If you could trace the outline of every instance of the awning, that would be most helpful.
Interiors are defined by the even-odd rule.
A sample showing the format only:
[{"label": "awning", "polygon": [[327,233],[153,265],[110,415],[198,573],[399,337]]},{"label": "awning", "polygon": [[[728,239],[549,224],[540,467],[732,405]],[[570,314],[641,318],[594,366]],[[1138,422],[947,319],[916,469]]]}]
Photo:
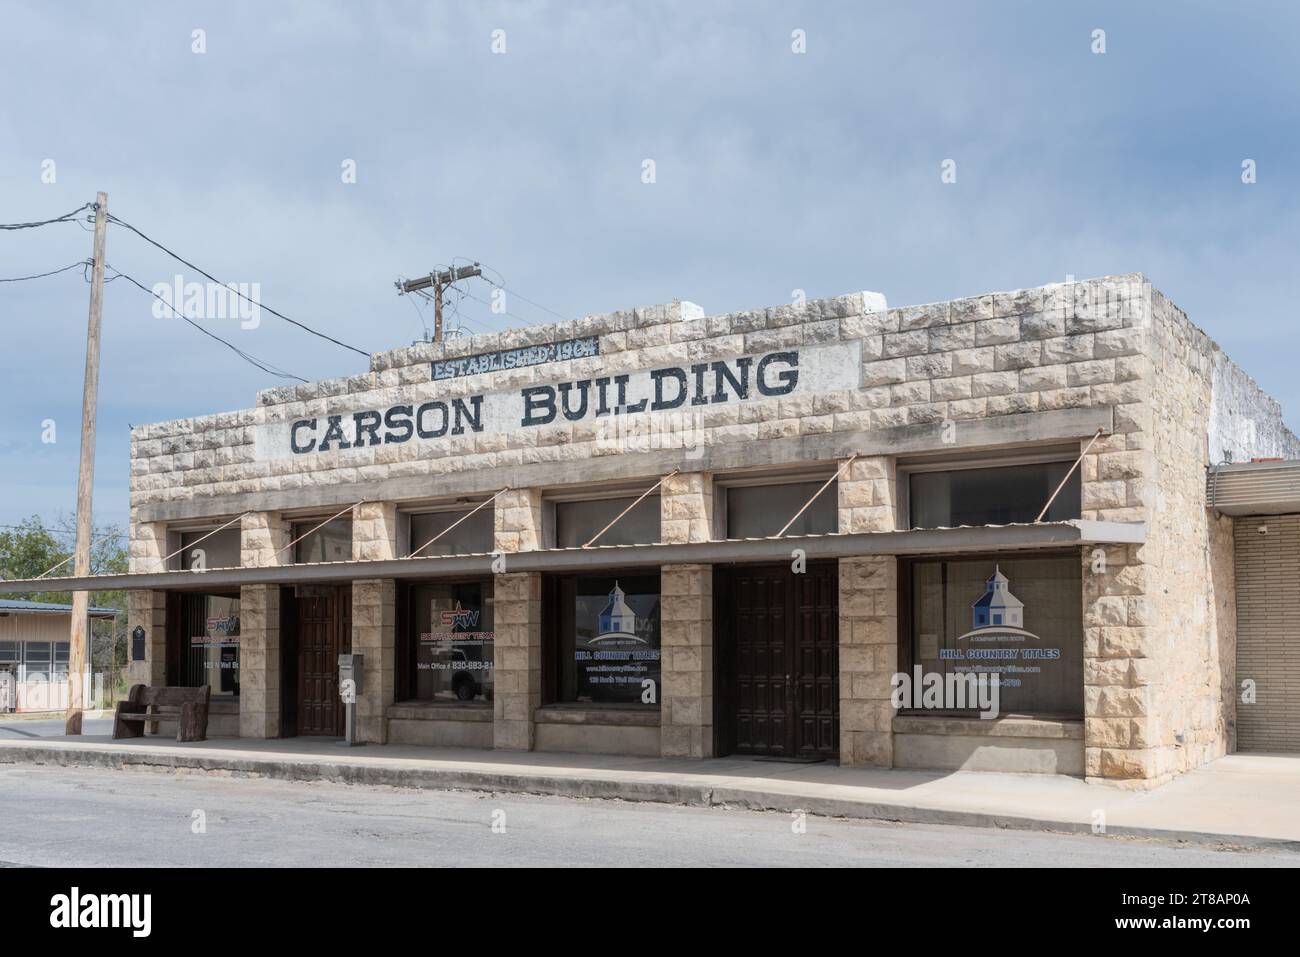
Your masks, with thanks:
[{"label": "awning", "polygon": [[208,590],[258,584],[294,584],[344,582],[361,579],[428,579],[491,575],[494,571],[568,573],[681,564],[720,564],[789,561],[797,548],[809,560],[891,555],[904,556],[969,552],[1048,549],[1110,544],[1144,544],[1146,537],[1146,524],[1075,520],[1060,522],[797,536],[675,544],[622,545],[538,550],[501,555],[485,554],[297,564],[267,567],[154,572],[21,581],[0,581],[0,594],[28,592],[42,589],[99,591],[123,589],[149,589]]},{"label": "awning", "polygon": [[1300,460],[1279,460],[1273,461],[1222,465],[1210,469],[1207,478],[1207,500],[1210,507],[1225,515],[1234,516],[1300,513]]}]

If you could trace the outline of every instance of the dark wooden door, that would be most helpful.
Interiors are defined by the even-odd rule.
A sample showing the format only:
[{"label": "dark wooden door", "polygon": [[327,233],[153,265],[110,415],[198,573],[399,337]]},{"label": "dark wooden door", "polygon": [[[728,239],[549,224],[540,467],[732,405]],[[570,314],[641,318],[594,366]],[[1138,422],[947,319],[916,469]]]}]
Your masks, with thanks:
[{"label": "dark wooden door", "polygon": [[809,565],[806,572],[794,574],[788,566],[738,566],[717,569],[715,624],[716,658],[721,680],[719,700],[719,752],[788,757],[826,757],[838,755],[838,567],[831,563]]},{"label": "dark wooden door", "polygon": [[297,673],[297,734],[302,735],[338,736],[343,734],[344,713],[338,694],[338,654],[350,652],[351,624],[351,590],[347,587],[302,586],[296,597],[296,613],[298,662]]}]

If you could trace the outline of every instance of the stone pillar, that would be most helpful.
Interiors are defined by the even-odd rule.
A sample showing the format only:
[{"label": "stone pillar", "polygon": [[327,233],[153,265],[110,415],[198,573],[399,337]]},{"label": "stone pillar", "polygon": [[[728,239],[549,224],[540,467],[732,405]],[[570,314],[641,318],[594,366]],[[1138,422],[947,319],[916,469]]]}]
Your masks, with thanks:
[{"label": "stone pillar", "polygon": [[362,690],[356,697],[358,741],[382,744],[387,742],[387,708],[394,702],[395,682],[395,625],[396,587],[393,579],[368,579],[354,581],[352,585],[352,653],[364,655]]},{"label": "stone pillar", "polygon": [[[365,579],[352,582],[352,624],[351,651],[364,656],[362,690],[356,699],[358,740],[369,743],[387,743],[387,709],[395,700],[396,620],[396,583],[390,579]],[[398,558],[398,511],[395,502],[363,502],[354,509],[352,558],[356,561],[382,561]]]},{"label": "stone pillar", "polygon": [[[240,685],[240,737],[273,738],[281,735],[281,684],[280,585],[245,585],[241,589]],[[291,525],[277,512],[255,512],[243,516],[241,523],[241,564],[245,567],[266,567],[292,563],[290,550],[284,547],[290,540]]]},{"label": "stone pillar", "polygon": [[892,767],[893,761],[891,678],[898,670],[897,558],[891,555],[841,559],[839,563],[839,677],[840,699],[840,766]]},{"label": "stone pillar", "polygon": [[[898,669],[899,621],[897,603],[897,560],[893,555],[841,559],[839,563],[839,631],[840,765],[891,767],[893,762],[891,679]],[[839,531],[846,533],[890,531],[897,527],[894,460],[883,455],[855,459],[838,483]]]},{"label": "stone pillar", "polygon": [[281,716],[281,684],[280,587],[276,585],[246,585],[241,588],[240,689],[240,736],[251,738],[276,738],[282,733]]},{"label": "stone pillar", "polygon": [[838,483],[838,502],[839,532],[846,533],[881,531],[892,531],[897,527],[896,506],[896,472],[892,458],[885,456],[859,457],[849,467]]},{"label": "stone pillar", "polygon": [[352,557],[354,561],[378,561],[398,558],[398,511],[395,503],[379,502],[364,502],[355,507],[353,518],[353,544]]},{"label": "stone pillar", "polygon": [[713,537],[713,516],[714,494],[712,478],[702,473],[676,474],[666,479],[661,486],[661,542],[674,544],[711,541]]},{"label": "stone pillar", "polygon": [[502,553],[514,553],[542,548],[542,502],[540,488],[508,489],[497,498],[494,514],[495,551]]},{"label": "stone pillar", "polygon": [[1111,546],[1083,550],[1082,584],[1084,613],[1084,695],[1085,769],[1088,778],[1127,779],[1152,779],[1158,776],[1155,748],[1160,744],[1160,729],[1153,695],[1159,678],[1149,619],[1147,585],[1151,567],[1136,560],[1137,546]]},{"label": "stone pillar", "polygon": [[[135,627],[140,626],[145,630],[145,661],[132,661],[128,650],[127,680],[129,685],[137,684],[162,685],[166,683],[165,666],[166,642],[166,592],[156,590],[128,591],[127,626],[128,643]],[[164,570],[162,559],[167,553],[167,528],[165,523],[137,523],[133,510],[131,518],[128,563],[128,571],[133,574],[158,572]]]},{"label": "stone pillar", "polygon": [[536,573],[506,573],[495,577],[494,718],[494,747],[498,749],[528,751],[534,747],[534,713],[541,703],[541,576]]},{"label": "stone pillar", "polygon": [[706,758],[714,755],[712,620],[713,616],[712,565],[663,565],[661,579],[661,753],[665,757]]},{"label": "stone pillar", "polygon": [[127,628],[128,644],[132,640],[129,635],[138,625],[145,630],[145,661],[128,660],[127,675],[128,684],[162,685],[166,683],[165,666],[166,636],[166,592],[159,590],[136,590],[128,592]]}]

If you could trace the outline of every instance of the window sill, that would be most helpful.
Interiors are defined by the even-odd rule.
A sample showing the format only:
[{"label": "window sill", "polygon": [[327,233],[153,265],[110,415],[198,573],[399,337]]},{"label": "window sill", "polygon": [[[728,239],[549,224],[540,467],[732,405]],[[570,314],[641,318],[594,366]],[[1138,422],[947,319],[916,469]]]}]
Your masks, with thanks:
[{"label": "window sill", "polygon": [[536,723],[555,724],[658,727],[660,723],[660,710],[656,708],[651,709],[638,706],[596,706],[567,703],[557,703],[537,709],[533,715]]},{"label": "window sill", "polygon": [[893,718],[892,727],[894,733],[1025,738],[1084,739],[1084,726],[1082,718],[1053,718],[1018,715],[987,719],[977,717],[930,714],[898,714]]},{"label": "window sill", "polygon": [[388,706],[385,712],[386,718],[393,719],[439,721],[483,722],[493,722],[493,705],[489,702],[468,702],[456,704],[416,700],[410,700],[396,703]]}]

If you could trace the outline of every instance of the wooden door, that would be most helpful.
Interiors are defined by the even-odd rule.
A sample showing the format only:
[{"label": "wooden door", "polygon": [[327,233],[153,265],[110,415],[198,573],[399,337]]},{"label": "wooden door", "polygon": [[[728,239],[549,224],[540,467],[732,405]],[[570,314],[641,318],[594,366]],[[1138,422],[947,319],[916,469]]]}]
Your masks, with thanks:
[{"label": "wooden door", "polygon": [[304,586],[298,590],[296,614],[298,663],[297,672],[297,735],[339,736],[343,734],[344,713],[338,694],[338,655],[350,651],[351,621],[351,587]]},{"label": "wooden door", "polygon": [[831,563],[809,565],[805,573],[795,574],[786,566],[738,566],[718,569],[715,620],[716,659],[721,679],[718,722],[720,726],[719,752],[786,757],[826,757],[838,755],[838,700],[837,565]]}]

